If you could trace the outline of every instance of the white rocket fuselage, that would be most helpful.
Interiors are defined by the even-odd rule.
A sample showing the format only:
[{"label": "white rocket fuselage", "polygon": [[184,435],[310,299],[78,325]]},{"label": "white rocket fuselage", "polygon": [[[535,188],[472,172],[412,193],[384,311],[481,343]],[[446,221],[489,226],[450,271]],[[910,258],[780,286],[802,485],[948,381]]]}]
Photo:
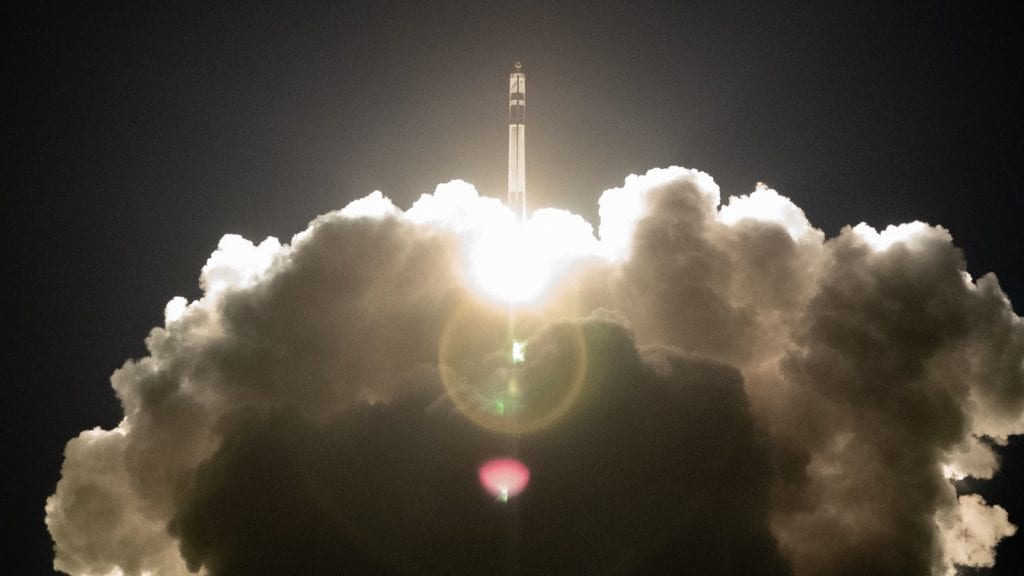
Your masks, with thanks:
[{"label": "white rocket fuselage", "polygon": [[509,165],[508,188],[508,205],[521,221],[526,219],[525,152],[525,74],[522,70],[521,63],[516,62],[513,71],[510,75],[509,96]]}]

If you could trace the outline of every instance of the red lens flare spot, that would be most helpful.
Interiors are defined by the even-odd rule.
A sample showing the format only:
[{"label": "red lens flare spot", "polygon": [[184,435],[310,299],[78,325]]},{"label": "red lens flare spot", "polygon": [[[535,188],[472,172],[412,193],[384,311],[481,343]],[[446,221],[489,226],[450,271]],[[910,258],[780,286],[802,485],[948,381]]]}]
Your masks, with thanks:
[{"label": "red lens flare spot", "polygon": [[498,500],[504,502],[522,492],[528,484],[530,475],[529,469],[521,462],[513,458],[497,458],[484,463],[479,469],[479,479],[484,489]]}]

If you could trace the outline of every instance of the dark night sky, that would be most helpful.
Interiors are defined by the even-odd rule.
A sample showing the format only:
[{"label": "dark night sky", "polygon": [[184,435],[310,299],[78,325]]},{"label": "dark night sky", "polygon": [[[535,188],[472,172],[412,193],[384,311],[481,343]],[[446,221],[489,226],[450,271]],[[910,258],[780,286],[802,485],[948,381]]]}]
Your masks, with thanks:
[{"label": "dark night sky", "polygon": [[[6,526],[18,534],[11,573],[45,574],[53,556],[41,509],[58,479],[64,443],[86,428],[116,426],[121,414],[107,378],[127,358],[144,355],[143,339],[173,295],[198,298],[197,273],[223,233],[288,239],[314,217],[379,188],[402,209],[442,181],[464,178],[486,195],[503,196],[506,171],[505,93],[509,63],[521,59],[528,76],[528,203],[568,208],[596,222],[597,197],[630,173],[675,164],[706,170],[719,182],[724,197],[749,192],[763,180],[804,209],[810,221],[830,235],[864,220],[875,228],[918,219],[949,228],[975,276],[994,271],[1020,314],[1024,300],[1024,199],[1019,178],[1024,152],[1021,13],[1013,1],[916,3],[711,3],[707,6],[650,3],[597,8],[595,3],[444,4],[365,2],[316,3],[286,10],[271,3],[128,3],[122,6],[40,4],[31,9],[7,8],[5,129],[8,145],[3,200],[5,271],[3,380],[7,495]],[[1023,526],[1024,507],[1010,487],[1022,485],[1022,447],[1012,442],[1003,476],[981,486]],[[1001,547],[1007,563],[996,574],[1019,573],[1024,562],[1020,535]]]}]

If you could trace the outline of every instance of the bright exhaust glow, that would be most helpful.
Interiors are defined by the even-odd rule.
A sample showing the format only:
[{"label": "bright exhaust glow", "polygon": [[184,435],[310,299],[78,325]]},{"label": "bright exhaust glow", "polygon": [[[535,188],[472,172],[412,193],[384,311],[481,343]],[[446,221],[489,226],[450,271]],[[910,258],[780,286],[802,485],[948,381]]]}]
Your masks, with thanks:
[{"label": "bright exhaust glow", "polygon": [[575,259],[595,256],[600,251],[591,225],[578,216],[563,210],[546,209],[535,212],[527,222],[521,222],[512,218],[497,219],[484,229],[468,253],[469,274],[473,284],[484,293],[502,303],[518,305],[536,302],[556,279],[562,275]]}]

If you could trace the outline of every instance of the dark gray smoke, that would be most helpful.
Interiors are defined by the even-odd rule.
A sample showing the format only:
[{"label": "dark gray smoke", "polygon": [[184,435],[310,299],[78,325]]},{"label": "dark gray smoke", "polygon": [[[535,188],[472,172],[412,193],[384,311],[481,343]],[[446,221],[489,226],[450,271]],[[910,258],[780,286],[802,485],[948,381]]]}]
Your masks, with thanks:
[{"label": "dark gray smoke", "polygon": [[[955,574],[956,566],[991,566],[996,543],[1014,531],[1004,510],[973,495],[957,497],[948,478],[992,476],[999,467],[987,443],[1024,432],[1024,327],[991,274],[974,282],[945,229],[914,223],[877,232],[861,224],[826,240],[793,204],[765,186],[720,207],[718,186],[704,173],[674,167],[634,177],[602,197],[599,239],[577,216],[543,209],[519,232],[503,207],[460,182],[448,183],[403,213],[377,193],[316,220],[288,244],[226,236],[202,272],[203,298],[169,302],[166,325],[150,332],[147,358],[126,363],[111,379],[126,415],[117,429],[86,431],[68,443],[61,481],[46,507],[59,570],[74,574],[488,574]],[[514,456],[531,468],[530,486],[510,502],[497,502],[477,484],[476,467],[494,456]],[[526,343],[526,361],[513,368],[507,358],[508,315],[486,291],[543,290],[541,296],[517,309],[512,332]]]}]

